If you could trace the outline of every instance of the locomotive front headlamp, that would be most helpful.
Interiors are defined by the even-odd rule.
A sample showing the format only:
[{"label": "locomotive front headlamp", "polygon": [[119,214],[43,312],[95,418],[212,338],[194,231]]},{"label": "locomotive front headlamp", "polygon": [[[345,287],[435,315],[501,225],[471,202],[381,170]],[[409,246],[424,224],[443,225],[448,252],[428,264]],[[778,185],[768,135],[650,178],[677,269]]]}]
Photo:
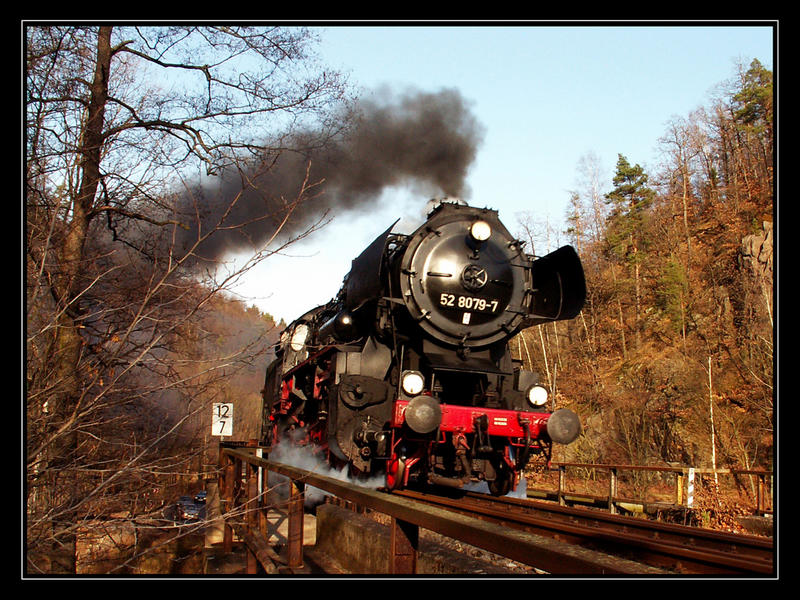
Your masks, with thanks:
[{"label": "locomotive front headlamp", "polygon": [[488,240],[491,235],[491,227],[487,222],[483,221],[476,221],[471,225],[470,230],[470,234],[475,241],[482,242]]},{"label": "locomotive front headlamp", "polygon": [[548,392],[543,386],[535,385],[529,388],[527,392],[527,399],[530,405],[538,408],[543,406],[546,404],[548,397]]},{"label": "locomotive front headlamp", "polygon": [[308,325],[304,324],[300,324],[295,329],[292,335],[290,343],[291,349],[297,352],[301,350],[304,346],[308,337],[309,331]]},{"label": "locomotive front headlamp", "polygon": [[417,371],[405,371],[402,376],[401,383],[402,388],[405,393],[410,396],[414,396],[420,393],[424,388],[424,377]]}]

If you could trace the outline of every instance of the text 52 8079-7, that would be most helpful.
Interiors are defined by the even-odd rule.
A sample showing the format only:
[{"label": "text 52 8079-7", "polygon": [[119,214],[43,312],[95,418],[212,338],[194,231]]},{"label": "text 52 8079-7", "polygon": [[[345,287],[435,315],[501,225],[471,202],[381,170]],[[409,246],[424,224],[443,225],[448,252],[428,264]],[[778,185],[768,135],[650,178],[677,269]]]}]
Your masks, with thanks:
[{"label": "text 52 8079-7", "polygon": [[442,307],[483,312],[488,312],[492,313],[496,311],[499,305],[498,300],[443,293],[440,296],[440,304]]}]

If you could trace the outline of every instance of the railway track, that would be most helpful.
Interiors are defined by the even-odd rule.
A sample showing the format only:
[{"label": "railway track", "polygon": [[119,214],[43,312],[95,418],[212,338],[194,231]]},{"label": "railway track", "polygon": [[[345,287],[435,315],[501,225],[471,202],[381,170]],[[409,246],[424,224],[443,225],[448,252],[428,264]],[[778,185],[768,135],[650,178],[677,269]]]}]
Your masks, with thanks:
[{"label": "railway track", "polygon": [[503,497],[499,498],[468,492],[450,497],[406,490],[392,494],[450,511],[475,517],[507,527],[532,533],[682,574],[703,574],[753,576],[775,575],[774,544],[772,539],[714,531],[609,514],[594,510],[562,506],[541,501]]},{"label": "railway track", "polygon": [[[235,477],[241,468],[240,460],[292,479],[298,498],[306,485],[322,489],[356,506],[390,516],[392,535],[411,544],[421,528],[556,575],[619,575],[710,574],[758,577],[776,576],[774,543],[771,539],[738,535],[619,516],[589,509],[571,508],[529,499],[496,498],[482,494],[463,492],[449,496],[428,494],[407,490],[388,493],[363,487],[305,470],[260,458],[238,450],[224,449],[226,460],[232,459],[225,471]],[[302,503],[294,502],[288,511],[289,522],[302,529]],[[236,495],[225,479],[222,486],[230,496],[227,502],[234,507]],[[405,547],[399,543],[400,553],[392,557],[407,566]],[[301,543],[294,543],[298,556],[302,556]]]}]

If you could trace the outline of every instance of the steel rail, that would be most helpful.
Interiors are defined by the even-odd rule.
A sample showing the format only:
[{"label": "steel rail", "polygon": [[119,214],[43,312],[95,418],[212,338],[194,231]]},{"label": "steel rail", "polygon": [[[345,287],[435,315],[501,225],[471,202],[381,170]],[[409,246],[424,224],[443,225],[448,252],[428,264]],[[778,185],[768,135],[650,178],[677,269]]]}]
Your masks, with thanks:
[{"label": "steel rail", "polygon": [[486,519],[509,528],[519,529],[620,555],[653,565],[683,573],[754,575],[770,575],[775,573],[773,540],[764,538],[740,535],[620,516],[587,509],[566,507],[538,501],[512,498],[497,498],[465,491],[463,497],[455,498],[405,490],[395,494],[434,506]]}]

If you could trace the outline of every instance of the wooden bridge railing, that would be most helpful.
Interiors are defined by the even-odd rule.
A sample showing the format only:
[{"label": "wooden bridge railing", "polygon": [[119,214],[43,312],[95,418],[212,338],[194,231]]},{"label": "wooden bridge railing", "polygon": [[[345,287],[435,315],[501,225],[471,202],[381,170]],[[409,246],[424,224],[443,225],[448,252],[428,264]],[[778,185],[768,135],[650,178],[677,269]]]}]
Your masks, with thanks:
[{"label": "wooden bridge railing", "polygon": [[[303,503],[305,486],[310,485],[328,492],[342,499],[387,515],[391,517],[388,573],[416,573],[420,527],[526,564],[534,564],[553,574],[640,574],[658,571],[650,567],[585,549],[578,552],[568,543],[539,536],[522,537],[502,526],[437,508],[423,506],[409,499],[361,487],[289,466],[271,462],[256,455],[257,448],[228,448],[221,446],[220,451],[219,487],[222,516],[224,520],[223,551],[227,553],[232,551],[234,534],[246,543],[248,554],[247,573],[256,574],[259,562],[267,573],[278,573],[284,564],[289,570],[303,566]],[[290,493],[286,507],[288,521],[287,550],[286,557],[279,556],[267,542],[266,510],[272,507],[265,500],[266,471],[283,475],[290,480]]]},{"label": "wooden bridge railing", "polygon": [[[610,512],[618,513],[618,503],[647,504],[642,500],[621,497],[618,492],[619,484],[619,473],[623,471],[637,471],[669,473],[675,473],[674,505],[678,507],[691,508],[693,504],[693,492],[696,475],[741,475],[757,477],[756,501],[755,514],[768,514],[772,512],[772,472],[763,470],[695,468],[683,466],[643,466],[619,464],[561,463],[553,462],[550,469],[558,471],[558,486],[554,493],[560,504],[565,504],[567,497],[592,499],[605,502]],[[606,496],[591,496],[567,491],[567,468],[607,471],[609,475],[608,492]]]},{"label": "wooden bridge railing", "polygon": [[220,479],[219,483],[221,510],[224,519],[223,552],[228,553],[232,552],[234,533],[247,545],[247,574],[256,574],[259,562],[267,573],[277,573],[281,564],[294,569],[302,566],[303,518],[303,483],[290,479],[290,495],[286,505],[288,520],[288,554],[286,558],[280,557],[266,541],[267,520],[265,511],[268,507],[264,501],[264,481],[267,476],[266,470],[257,463],[260,459],[259,448],[239,450],[220,448]]}]

